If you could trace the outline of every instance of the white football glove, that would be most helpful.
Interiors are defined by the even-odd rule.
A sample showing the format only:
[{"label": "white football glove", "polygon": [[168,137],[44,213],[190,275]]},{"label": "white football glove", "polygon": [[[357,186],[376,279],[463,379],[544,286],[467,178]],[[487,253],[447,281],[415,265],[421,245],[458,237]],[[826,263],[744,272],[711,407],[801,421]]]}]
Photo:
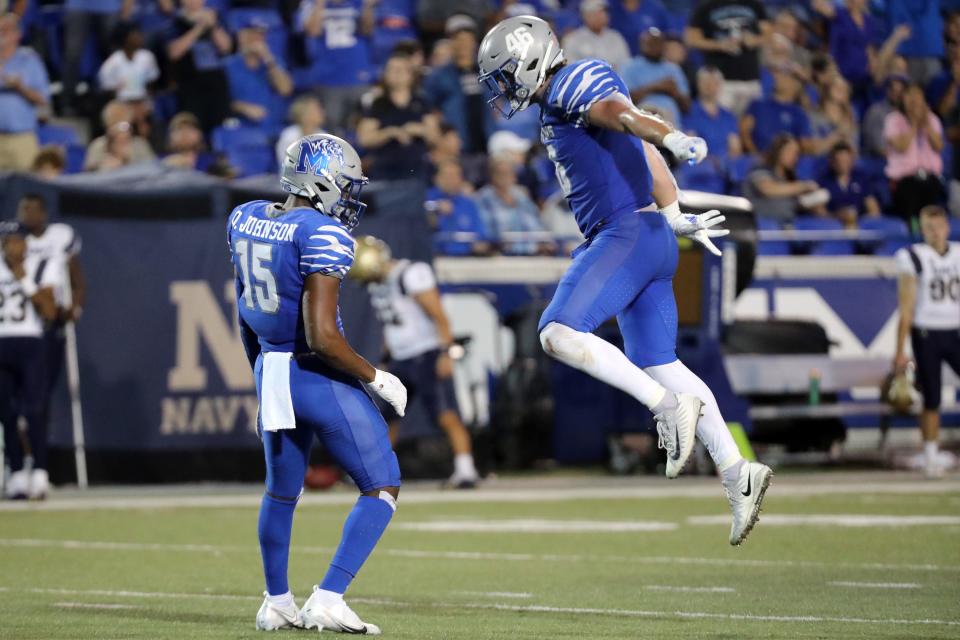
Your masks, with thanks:
[{"label": "white football glove", "polygon": [[665,136],[662,141],[663,146],[669,150],[679,161],[687,161],[691,164],[698,164],[708,155],[708,148],[704,139],[699,137],[691,137],[679,131],[673,131]]},{"label": "white football glove", "polygon": [[381,398],[391,405],[400,417],[404,417],[408,394],[407,390],[399,379],[391,373],[377,369],[374,380],[366,385],[367,389]]},{"label": "white football glove", "polygon": [[680,214],[669,221],[672,228],[677,236],[688,237],[700,243],[713,254],[717,256],[721,256],[721,250],[716,247],[711,238],[726,236],[731,232],[727,229],[715,228],[725,221],[725,217],[717,210],[711,210],[702,214]]}]

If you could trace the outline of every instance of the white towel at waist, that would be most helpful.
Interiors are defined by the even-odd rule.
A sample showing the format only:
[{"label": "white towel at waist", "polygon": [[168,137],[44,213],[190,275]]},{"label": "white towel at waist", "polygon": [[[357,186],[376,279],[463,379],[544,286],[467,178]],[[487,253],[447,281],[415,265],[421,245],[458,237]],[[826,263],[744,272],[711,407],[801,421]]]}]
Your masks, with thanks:
[{"label": "white towel at waist", "polygon": [[260,412],[263,429],[267,431],[273,431],[296,428],[296,423],[290,385],[290,369],[292,354],[288,352],[270,352],[264,354],[260,390]]}]

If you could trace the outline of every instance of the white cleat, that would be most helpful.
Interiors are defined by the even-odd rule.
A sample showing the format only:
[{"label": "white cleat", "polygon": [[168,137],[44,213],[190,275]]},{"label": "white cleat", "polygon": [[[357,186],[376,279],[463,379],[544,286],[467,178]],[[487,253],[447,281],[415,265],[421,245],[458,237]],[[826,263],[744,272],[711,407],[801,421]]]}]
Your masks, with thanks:
[{"label": "white cleat", "polygon": [[382,635],[379,626],[363,622],[356,613],[352,611],[343,599],[323,590],[315,585],[313,593],[300,611],[301,618],[305,629],[316,629],[321,632],[325,630],[343,633],[373,635]]},{"label": "white cleat", "polygon": [[690,393],[677,393],[677,408],[664,411],[655,415],[657,429],[659,436],[658,447],[665,449],[667,454],[666,471],[666,477],[672,479],[677,477],[685,465],[693,449],[697,424],[701,415],[703,403],[700,399]]},{"label": "white cleat", "polygon": [[294,602],[285,607],[280,607],[271,603],[267,597],[267,592],[264,592],[265,599],[256,617],[256,630],[263,631],[273,631],[286,628],[303,628],[303,623],[301,618],[299,609]]},{"label": "white cleat", "polygon": [[446,487],[454,489],[474,489],[479,484],[480,480],[479,476],[474,474],[460,474],[456,472],[449,477],[445,484]]},{"label": "white cleat", "polygon": [[29,486],[29,492],[28,497],[32,500],[45,500],[50,490],[49,476],[47,470],[43,469],[35,469],[30,473]]},{"label": "white cleat", "polygon": [[27,470],[20,470],[11,473],[7,481],[4,492],[7,499],[27,499],[30,487],[30,478]]},{"label": "white cleat", "polygon": [[739,476],[733,487],[724,486],[732,510],[733,518],[729,541],[731,545],[738,546],[745,540],[758,520],[764,495],[770,484],[773,474],[772,470],[765,465],[755,462],[743,461]]}]

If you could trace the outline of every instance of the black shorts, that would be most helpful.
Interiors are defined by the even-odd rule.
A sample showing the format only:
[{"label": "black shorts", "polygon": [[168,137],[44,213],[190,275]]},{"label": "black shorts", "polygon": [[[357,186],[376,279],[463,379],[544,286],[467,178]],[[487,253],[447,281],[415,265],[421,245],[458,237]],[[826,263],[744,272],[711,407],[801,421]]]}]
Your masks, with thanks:
[{"label": "black shorts", "polygon": [[[440,378],[437,374],[437,361],[441,352],[436,349],[409,359],[391,361],[388,367],[389,372],[397,376],[408,390],[408,405],[412,404],[415,398],[419,398],[431,419],[436,423],[440,415],[448,411],[457,411],[456,397],[452,378]],[[398,417],[391,409],[387,419],[392,420]]]},{"label": "black shorts", "polygon": [[942,366],[945,361],[960,376],[960,330],[935,330],[915,328],[911,331],[912,348],[917,366],[917,380],[924,400],[924,410],[938,410],[941,404]]}]

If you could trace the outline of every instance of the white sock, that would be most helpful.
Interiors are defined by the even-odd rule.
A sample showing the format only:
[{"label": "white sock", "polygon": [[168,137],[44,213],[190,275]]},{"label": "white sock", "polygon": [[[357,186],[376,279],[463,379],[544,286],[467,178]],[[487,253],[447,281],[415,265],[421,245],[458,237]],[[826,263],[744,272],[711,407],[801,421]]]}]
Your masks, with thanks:
[{"label": "white sock", "polygon": [[343,601],[343,594],[338,593],[328,590],[318,589],[314,592],[319,595],[322,606],[333,606]]},{"label": "white sock", "polygon": [[593,334],[577,331],[556,322],[551,322],[543,330],[540,335],[542,345],[547,354],[568,365],[582,371],[603,382],[627,393],[649,408],[656,407],[663,399],[666,389],[630,361],[625,354],[610,343]]},{"label": "white sock", "polygon": [[681,362],[677,360],[669,364],[650,367],[644,369],[652,378],[671,391],[679,393],[691,393],[704,402],[704,414],[697,424],[696,435],[705,446],[718,469],[721,473],[737,465],[742,459],[738,448],[719,410],[714,396],[705,383]]},{"label": "white sock", "polygon": [[478,475],[472,454],[468,453],[456,454],[454,458],[454,469],[455,475],[462,477],[477,477]]},{"label": "white sock", "polygon": [[294,597],[291,591],[287,591],[286,593],[278,595],[268,595],[267,600],[273,605],[279,608],[285,608],[294,605]]},{"label": "white sock", "polygon": [[936,462],[938,455],[939,449],[937,441],[924,441],[924,452],[926,463],[929,465]]}]

